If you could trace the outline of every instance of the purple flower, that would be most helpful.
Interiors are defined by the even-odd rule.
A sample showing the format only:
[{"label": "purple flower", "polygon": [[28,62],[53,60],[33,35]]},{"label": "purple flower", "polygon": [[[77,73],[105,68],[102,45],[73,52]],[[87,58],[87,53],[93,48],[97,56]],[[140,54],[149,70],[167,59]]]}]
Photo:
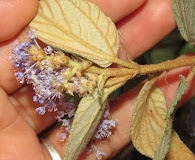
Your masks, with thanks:
[{"label": "purple flower", "polygon": [[102,120],[97,129],[94,136],[95,139],[103,139],[108,137],[112,135],[112,130],[116,127],[117,123],[118,120],[114,119],[116,120],[109,119],[110,114],[109,109],[110,108],[108,103],[107,106],[106,110],[105,110],[103,115]]},{"label": "purple flower", "polygon": [[24,42],[22,43],[16,43],[12,50],[13,56],[11,57],[13,62],[14,66],[18,68],[18,70],[24,70],[25,68],[25,67],[29,66],[29,56],[28,51],[32,44],[29,42]]},{"label": "purple flower", "polygon": [[[57,110],[55,102],[56,98],[60,98],[61,94],[58,90],[58,89],[63,81],[62,75],[57,78],[56,79],[56,75],[59,74],[58,72],[53,70],[49,61],[44,59],[41,63],[42,67],[41,69],[37,66],[37,62],[35,61],[30,61],[30,57],[29,50],[33,43],[34,42],[29,42],[27,41],[19,44],[18,43],[13,47],[12,54],[13,52],[12,60],[14,65],[18,70],[15,74],[16,79],[21,83],[22,83],[26,80],[28,84],[32,84],[35,92],[35,96],[33,98],[34,102],[38,102],[42,104],[45,103],[44,107],[37,108],[37,110],[40,114],[44,114],[47,107],[48,112],[49,111],[55,111]],[[29,32],[29,37],[34,40],[37,37],[33,37],[34,32]],[[54,81],[56,82],[54,86]]]},{"label": "purple flower", "polygon": [[62,142],[66,139],[67,135],[67,134],[63,132],[61,133],[57,133],[57,137],[58,136],[60,141]]},{"label": "purple flower", "polygon": [[44,105],[43,107],[39,107],[35,109],[40,115],[44,115],[46,111],[46,109]]},{"label": "purple flower", "polygon": [[101,139],[111,136],[112,134],[111,130],[116,127],[117,121],[118,120],[110,120],[106,119],[102,121],[97,130],[95,134],[95,138],[97,139]]},{"label": "purple flower", "polygon": [[37,38],[36,34],[34,30],[30,30],[27,35],[30,39],[35,41]]},{"label": "purple flower", "polygon": [[74,119],[65,119],[65,117],[62,121],[62,126],[65,131],[69,133],[70,131],[73,120]]},{"label": "purple flower", "polygon": [[74,117],[77,106],[76,104],[70,102],[66,102],[64,103],[62,99],[61,100],[60,105],[61,103],[61,109],[66,113],[64,114],[68,116],[68,118],[70,118]]},{"label": "purple flower", "polygon": [[[27,84],[31,84],[35,94],[33,97],[33,101],[36,103],[40,103],[40,107],[36,108],[36,110],[40,115],[44,115],[47,112],[56,112],[56,119],[62,123],[61,129],[61,133],[57,133],[61,142],[68,136],[67,135],[70,131],[78,104],[65,101],[65,94],[72,96],[76,94],[81,97],[89,93],[93,93],[95,87],[97,87],[97,80],[98,74],[92,73],[83,73],[81,68],[77,67],[82,65],[77,63],[82,63],[82,60],[77,58],[72,55],[66,54],[50,46],[45,47],[43,50],[41,49],[36,41],[37,37],[34,31],[31,31],[27,34],[31,41],[26,41],[22,43],[16,43],[12,50],[13,55],[12,57],[13,65],[18,69],[15,73],[15,77],[20,83],[24,83],[26,81]],[[117,120],[109,120],[109,107],[107,107],[103,116],[102,121],[99,125],[95,134],[94,135],[94,139],[102,139],[108,137],[112,135],[112,129],[117,125]],[[96,153],[96,156],[98,160],[107,154],[100,151],[93,147]]]},{"label": "purple flower", "polygon": [[58,111],[56,118],[59,122],[62,122],[64,117],[66,114],[63,110],[59,110],[61,111]]},{"label": "purple flower", "polygon": [[94,144],[92,147],[96,154],[96,158],[99,160],[100,160],[107,155],[106,154],[106,153],[99,150],[97,148]]},{"label": "purple flower", "polygon": [[20,83],[24,83],[25,75],[23,72],[17,71],[19,72],[15,72],[15,74],[14,74],[16,78]]}]

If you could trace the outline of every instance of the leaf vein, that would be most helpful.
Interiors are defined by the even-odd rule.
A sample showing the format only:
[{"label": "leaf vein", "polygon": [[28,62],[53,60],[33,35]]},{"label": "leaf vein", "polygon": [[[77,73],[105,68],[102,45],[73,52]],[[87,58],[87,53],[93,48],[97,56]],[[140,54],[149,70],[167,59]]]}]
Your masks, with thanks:
[{"label": "leaf vein", "polygon": [[71,1],[69,2],[72,3],[75,7],[76,8],[82,13],[84,13],[82,14],[90,20],[91,24],[93,24],[94,28],[96,28],[96,29],[100,34],[102,38],[103,36],[103,39],[105,42],[109,47],[112,52],[112,48],[111,45],[107,39],[108,38],[105,38],[103,31],[97,26],[95,22],[88,14],[89,13],[84,12],[78,5],[77,7],[77,4]]}]

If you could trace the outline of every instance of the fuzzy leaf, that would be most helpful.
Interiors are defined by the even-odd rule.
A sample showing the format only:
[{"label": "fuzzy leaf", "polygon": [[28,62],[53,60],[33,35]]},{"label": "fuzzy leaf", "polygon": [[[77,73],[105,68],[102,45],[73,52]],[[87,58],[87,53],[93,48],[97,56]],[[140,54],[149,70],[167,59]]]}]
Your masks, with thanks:
[{"label": "fuzzy leaf", "polygon": [[132,142],[139,152],[149,157],[153,158],[160,141],[161,137],[162,137],[165,126],[166,112],[167,114],[166,102],[163,94],[161,90],[155,86],[155,82],[155,78],[151,80],[146,82],[142,88],[137,98],[135,106],[133,110],[132,116],[131,129],[131,134]]},{"label": "fuzzy leaf", "polygon": [[[160,143],[154,156],[154,160],[164,160],[165,157],[168,151],[170,145],[172,132],[172,123],[174,116],[175,108],[181,98],[187,89],[188,86],[186,81],[185,78],[186,77],[180,76],[181,81],[180,82],[179,87],[178,87],[176,95],[168,111],[166,118],[166,126],[161,139]],[[170,152],[170,154],[174,154],[172,153]],[[178,159],[179,160],[179,156]]]},{"label": "fuzzy leaf", "polygon": [[86,146],[93,135],[95,131],[105,109],[106,104],[107,103],[101,99],[103,98],[98,95],[100,95],[98,89],[96,89],[93,95],[88,95],[81,100],[75,115],[69,138],[66,146],[64,160],[77,160],[77,159],[80,154],[86,147]]},{"label": "fuzzy leaf", "polygon": [[188,147],[182,142],[178,135],[175,131],[173,131],[171,139],[171,142],[169,150],[165,159],[166,160],[194,160],[195,158],[194,152],[193,154],[192,151],[190,151]]},{"label": "fuzzy leaf", "polygon": [[76,54],[89,60],[97,64],[102,67],[108,67],[112,62],[110,59],[117,56],[119,45],[119,40],[117,30],[114,24],[109,17],[106,17],[100,9],[92,3],[88,2],[84,0],[41,0],[39,9],[37,14],[30,24],[30,28],[36,31],[38,38],[47,44],[60,49],[67,52]]},{"label": "fuzzy leaf", "polygon": [[173,5],[175,18],[179,29],[182,36],[186,41],[188,41],[194,45],[195,43],[195,9],[195,1],[193,0],[173,0]]}]

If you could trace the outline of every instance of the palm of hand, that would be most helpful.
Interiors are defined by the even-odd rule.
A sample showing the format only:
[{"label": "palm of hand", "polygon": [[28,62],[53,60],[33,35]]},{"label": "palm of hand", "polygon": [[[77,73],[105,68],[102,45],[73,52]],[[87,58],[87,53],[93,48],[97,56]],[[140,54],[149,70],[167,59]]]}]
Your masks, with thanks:
[{"label": "palm of hand", "polygon": [[[0,146],[0,150],[1,154],[0,159],[13,159],[19,160],[23,158],[28,160],[30,156],[33,159],[44,159],[45,156],[42,148],[37,137],[36,131],[34,130],[33,126],[29,125],[29,124],[22,114],[26,114],[25,111],[20,112],[16,106],[18,102],[14,100],[14,95],[8,96],[1,88],[0,91],[0,95],[1,99],[0,101],[1,105],[0,118],[1,116],[0,135],[0,140],[1,142]],[[22,108],[22,104],[18,104],[21,106]],[[25,117],[28,118],[29,120],[29,117]]]}]

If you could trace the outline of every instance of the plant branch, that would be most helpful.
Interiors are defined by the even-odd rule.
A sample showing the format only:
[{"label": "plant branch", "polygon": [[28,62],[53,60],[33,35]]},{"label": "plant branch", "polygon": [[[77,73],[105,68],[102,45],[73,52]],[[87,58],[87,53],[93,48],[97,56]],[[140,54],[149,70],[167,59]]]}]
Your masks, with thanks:
[{"label": "plant branch", "polygon": [[140,70],[139,68],[138,74],[142,75],[150,73],[159,72],[165,71],[181,67],[190,66],[194,65],[195,63],[195,57],[190,57],[186,58],[173,60],[170,60],[157,64],[144,65],[140,65]]}]

